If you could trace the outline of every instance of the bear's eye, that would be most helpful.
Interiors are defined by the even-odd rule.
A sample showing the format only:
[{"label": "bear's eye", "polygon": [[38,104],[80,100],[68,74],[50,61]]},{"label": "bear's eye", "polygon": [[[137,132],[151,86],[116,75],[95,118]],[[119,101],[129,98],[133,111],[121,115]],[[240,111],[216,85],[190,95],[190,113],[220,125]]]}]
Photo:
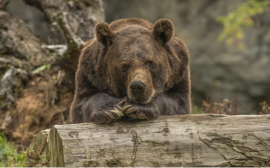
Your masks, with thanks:
[{"label": "bear's eye", "polygon": [[149,60],[145,62],[145,65],[150,68],[155,68],[155,63],[153,61]]},{"label": "bear's eye", "polygon": [[123,64],[121,67],[121,71],[123,72],[127,72],[129,70],[130,66],[126,64]]}]

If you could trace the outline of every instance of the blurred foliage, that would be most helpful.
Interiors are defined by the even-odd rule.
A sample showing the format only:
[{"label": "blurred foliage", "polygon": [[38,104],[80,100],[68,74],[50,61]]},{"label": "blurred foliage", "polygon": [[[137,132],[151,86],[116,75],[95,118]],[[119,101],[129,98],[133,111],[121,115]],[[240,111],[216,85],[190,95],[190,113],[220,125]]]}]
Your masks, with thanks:
[{"label": "blurred foliage", "polygon": [[200,108],[198,108],[198,107],[194,105],[192,108],[192,114],[202,114],[202,110],[201,112]]},{"label": "blurred foliage", "polygon": [[44,65],[43,65],[39,67],[33,71],[32,70],[32,74],[36,74],[46,69],[48,69],[49,70],[51,66],[49,65],[51,64],[46,64]]},{"label": "blurred foliage", "polygon": [[221,23],[224,27],[223,32],[220,34],[219,39],[221,41],[225,40],[228,45],[235,43],[237,44],[238,48],[243,49],[244,47],[243,43],[240,41],[244,38],[243,29],[254,25],[254,23],[251,17],[262,13],[267,10],[268,6],[269,4],[270,6],[270,0],[248,0],[243,3],[234,11],[230,13],[226,16],[221,16],[217,17],[217,21]]},{"label": "blurred foliage", "polygon": [[270,106],[267,102],[266,104],[266,101],[262,102],[260,104],[262,108],[262,111],[259,113],[262,115],[266,114],[270,114]]},{"label": "blurred foliage", "polygon": [[224,99],[219,102],[215,102],[211,103],[206,100],[207,101],[203,101],[202,105],[201,110],[203,113],[220,114],[229,115],[239,115],[239,108],[238,110],[239,105],[237,97],[232,97],[234,98]]},{"label": "blurred foliage", "polygon": [[26,161],[26,152],[24,152],[18,153],[15,148],[14,150],[14,145],[9,145],[7,141],[5,139],[3,134],[0,134],[0,167],[25,167],[27,166]]}]

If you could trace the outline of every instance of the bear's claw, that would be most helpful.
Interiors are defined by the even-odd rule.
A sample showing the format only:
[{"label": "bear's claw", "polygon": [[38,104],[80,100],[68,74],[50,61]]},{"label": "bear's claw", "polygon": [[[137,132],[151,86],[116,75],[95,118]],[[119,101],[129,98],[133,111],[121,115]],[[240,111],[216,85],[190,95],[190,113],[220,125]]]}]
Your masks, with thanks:
[{"label": "bear's claw", "polygon": [[115,119],[114,115],[110,112],[106,111],[105,112],[107,115],[108,116],[112,119]]},{"label": "bear's claw", "polygon": [[[130,105],[128,105],[124,106],[125,100],[124,100],[119,103],[118,103],[114,109],[107,111],[105,111],[106,117],[107,118],[102,121],[99,123],[104,123],[108,124],[117,120],[123,116],[124,116],[124,114],[132,118],[137,119],[147,119],[147,118],[144,113],[139,111],[139,107],[133,107]],[[123,106],[125,107],[122,107]]]},{"label": "bear's claw", "polygon": [[148,119],[143,112],[139,112],[138,114],[131,114],[130,117],[137,119]]},{"label": "bear's claw", "polygon": [[139,111],[139,107],[132,107],[131,105],[127,105],[123,107],[120,107],[124,105],[125,102],[126,104],[126,100],[124,100],[122,101],[116,105],[119,110],[123,113],[132,118],[137,119],[148,119],[143,112]]},{"label": "bear's claw", "polygon": [[140,109],[137,107],[133,107],[129,108],[126,112],[126,114],[130,114],[131,113],[136,112]]},{"label": "bear's claw", "polygon": [[117,120],[123,116],[125,115],[123,113],[121,109],[122,108],[118,109],[119,107],[118,108],[114,108],[114,109],[109,111],[105,111],[106,116],[107,120],[108,121],[101,121],[101,123],[105,123],[108,124],[112,122]]},{"label": "bear's claw", "polygon": [[130,108],[126,111],[126,113],[127,115],[132,118],[137,119],[148,119],[145,115],[144,113],[139,110],[139,107],[132,107]]},{"label": "bear's claw", "polygon": [[123,113],[125,113],[127,110],[131,108],[131,105],[127,105],[123,107],[119,107],[121,106],[118,104],[116,105],[118,109],[119,110]]},{"label": "bear's claw", "polygon": [[126,103],[126,99],[122,100],[122,101],[118,103],[118,105],[122,106]]},{"label": "bear's claw", "polygon": [[120,117],[124,115],[122,112],[123,111],[118,110],[120,109],[114,108],[114,110],[110,110],[110,112],[115,114],[119,116]]}]

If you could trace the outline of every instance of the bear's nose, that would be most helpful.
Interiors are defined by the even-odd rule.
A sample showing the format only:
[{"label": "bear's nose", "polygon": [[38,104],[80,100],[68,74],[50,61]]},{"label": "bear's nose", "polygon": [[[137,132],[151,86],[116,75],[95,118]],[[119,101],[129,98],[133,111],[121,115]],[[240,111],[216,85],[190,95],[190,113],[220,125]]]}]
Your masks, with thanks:
[{"label": "bear's nose", "polygon": [[133,96],[141,96],[145,91],[145,84],[143,82],[137,81],[133,81],[130,85],[130,90]]}]

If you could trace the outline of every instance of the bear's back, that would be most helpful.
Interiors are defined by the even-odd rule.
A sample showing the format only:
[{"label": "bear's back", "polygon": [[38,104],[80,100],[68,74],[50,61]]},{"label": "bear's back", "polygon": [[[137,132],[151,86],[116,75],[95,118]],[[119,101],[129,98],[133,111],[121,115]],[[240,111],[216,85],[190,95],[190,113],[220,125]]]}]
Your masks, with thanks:
[{"label": "bear's back", "polygon": [[153,29],[153,25],[149,22],[143,19],[133,18],[129,18],[127,19],[123,19],[117,20],[111,23],[109,26],[112,31],[121,31],[121,30],[126,28],[126,27],[134,25],[141,26],[149,30],[152,30]]}]

